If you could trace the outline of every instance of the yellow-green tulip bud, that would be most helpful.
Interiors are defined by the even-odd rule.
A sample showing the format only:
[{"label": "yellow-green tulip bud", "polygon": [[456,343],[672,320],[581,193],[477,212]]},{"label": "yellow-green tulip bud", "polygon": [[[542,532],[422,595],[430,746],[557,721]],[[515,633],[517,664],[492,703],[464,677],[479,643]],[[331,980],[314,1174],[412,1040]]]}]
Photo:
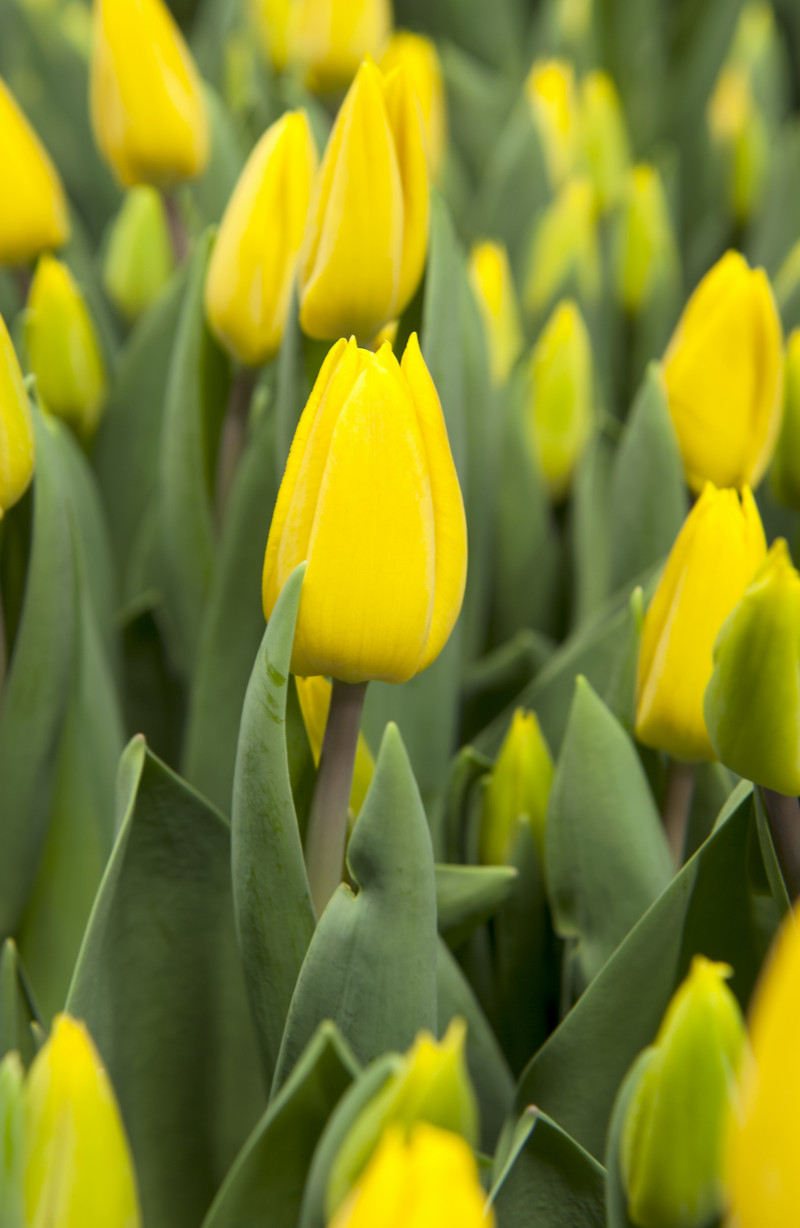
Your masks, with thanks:
[{"label": "yellow-green tulip bud", "polygon": [[776,448],[771,478],[774,491],[779,501],[791,507],[800,507],[800,329],[795,329],[789,336],[786,347],[784,401],[784,409],[780,434]]},{"label": "yellow-green tulip bud", "polygon": [[354,683],[372,679],[401,683],[429,665],[443,648],[460,612],[466,579],[466,526],[463,502],[438,395],[421,354],[416,334],[411,335],[400,366],[387,342],[376,354],[340,339],[327,355],[297,429],[274,510],[264,562],[263,603],[267,619],[292,570],[307,559],[290,669],[298,676],[323,675]]},{"label": "yellow-green tulip bud", "polygon": [[713,655],[714,669],[705,694],[704,712],[710,739],[718,759],[740,776],[788,796],[800,795],[800,576],[792,565],[785,539],[777,539],[743,596],[724,623],[716,639]]},{"label": "yellow-green tulip bud", "polygon": [[202,84],[187,46],[164,0],[94,0],[94,26],[90,82],[91,121],[101,154],[125,187],[148,183],[161,189],[200,175],[207,165],[210,149],[210,132]]},{"label": "yellow-green tulip bud", "polygon": [[549,179],[553,187],[562,184],[575,169],[580,146],[580,113],[573,66],[567,60],[536,60],[525,81],[525,93],[540,142]]},{"label": "yellow-green tulip bud", "polygon": [[262,50],[266,58],[277,72],[282,72],[286,67],[289,60],[289,29],[294,0],[249,0],[250,17]]},{"label": "yellow-green tulip bud", "polygon": [[529,363],[529,398],[527,414],[528,434],[532,449],[553,499],[558,500],[567,494],[574,470],[590,437],[593,419],[593,380],[591,344],[586,326],[577,305],[570,299],[557,305],[534,348]]},{"label": "yellow-green tulip bud", "polygon": [[68,239],[70,230],[67,203],[59,175],[37,136],[4,82],[0,77],[0,163],[4,171],[4,185],[0,197],[0,265],[26,264],[45,250],[59,247]]},{"label": "yellow-green tulip bud", "polygon": [[223,216],[210,261],[205,288],[205,303],[208,320],[219,341],[235,358],[249,366],[258,366],[272,359],[279,349],[290,305],[295,268],[305,226],[312,183],[317,163],[316,150],[305,113],[299,111],[287,113],[267,130],[251,154]]},{"label": "yellow-green tulip bud", "polygon": [[737,1001],[725,982],[732,969],[695,955],[689,975],[673,996],[633,1093],[624,1122],[620,1161],[627,1194],[629,1219],[641,1228],[703,1228],[720,1213],[724,1201],[723,1168],[727,1121],[746,1044],[744,1022]]},{"label": "yellow-green tulip bud", "polygon": [[39,393],[46,410],[67,421],[85,440],[92,437],[99,421],[105,400],[107,388],[103,361],[92,321],[81,293],[66,265],[49,256],[42,256],[38,264],[30,289],[25,327],[27,347],[32,371],[36,376]]},{"label": "yellow-green tulip bud", "polygon": [[638,660],[635,735],[640,741],[688,762],[715,758],[703,715],[703,697],[713,670],[713,644],[722,624],[742,596],[766,554],[766,541],[758,510],[748,487],[739,495],[735,490],[717,490],[709,482],[686,520],[676,540],[644,620]]},{"label": "yellow-green tulip bud", "polygon": [[0,315],[0,517],[21,498],[27,489],[33,476],[35,453],[32,417],[28,398],[18,360],[4,321]]},{"label": "yellow-green tulip bud", "polygon": [[599,297],[601,286],[601,268],[597,226],[595,191],[587,178],[577,178],[568,182],[540,218],[535,230],[524,297],[526,307],[533,312],[543,311],[553,298],[569,284],[576,285],[583,300],[592,301]]},{"label": "yellow-green tulip bud", "polygon": [[295,6],[290,17],[290,54],[295,61],[305,68],[308,87],[319,93],[332,93],[350,85],[363,59],[380,55],[390,35],[392,26],[392,9],[390,0],[295,0]]},{"label": "yellow-green tulip bud", "polygon": [[535,713],[518,708],[515,712],[509,729],[489,778],[484,796],[480,832],[480,858],[483,864],[509,865],[519,828],[526,823],[530,826],[543,864],[544,854],[546,810],[554,773],[553,760]]},{"label": "yellow-green tulip bud", "polygon": [[698,493],[707,479],[719,486],[757,486],[769,463],[779,434],[783,391],[783,344],[781,323],[768,278],[763,269],[750,269],[743,255],[731,250],[704,277],[687,304],[663,359],[670,413],[677,433],[688,483]]},{"label": "yellow-green tulip bud", "polygon": [[13,1050],[0,1061],[0,1224],[5,1228],[24,1228],[23,1203],[23,1089],[24,1071],[19,1054]]},{"label": "yellow-green tulip bud", "polygon": [[138,318],[157,298],[173,271],[175,263],[173,247],[163,199],[157,190],[147,185],[130,189],[112,226],[103,267],[103,282],[110,299],[125,318],[131,322]]},{"label": "yellow-green tulip bud", "polygon": [[599,70],[589,73],[584,79],[581,87],[582,109],[582,137],[588,166],[594,186],[599,209],[604,212],[616,204],[623,192],[630,161],[630,148],[624,113],[614,82],[608,73]]},{"label": "yellow-green tulip bud", "polygon": [[371,61],[364,61],[339,111],[312,193],[308,222],[300,259],[300,323],[305,332],[314,338],[328,339],[355,334],[361,341],[369,342],[381,327],[400,314],[412,297],[422,276],[427,248],[429,191],[420,112],[408,75],[402,66],[385,77]]},{"label": "yellow-green tulip bud", "polygon": [[647,307],[660,288],[677,285],[679,272],[678,247],[661,176],[656,168],[647,164],[639,164],[629,172],[614,237],[614,265],[617,296],[629,313],[634,314]]},{"label": "yellow-green tulip bud", "polygon": [[769,169],[770,137],[764,115],[754,99],[748,74],[736,66],[722,69],[710,103],[708,122],[713,144],[721,151],[726,163],[727,196],[730,210],[739,223],[744,223],[753,213],[762,199]]},{"label": "yellow-green tulip bud", "polygon": [[48,1224],[48,1228],[139,1228],[141,1220],[131,1157],[112,1086],[85,1026],[62,1014],[55,1019],[50,1037],[33,1062],[26,1081],[24,1122],[25,1152],[24,1196],[28,1225]]},{"label": "yellow-green tulip bud", "polygon": [[385,75],[401,65],[405,68],[419,104],[422,119],[425,148],[430,178],[437,179],[441,170],[447,142],[447,124],[446,101],[441,63],[435,43],[425,36],[405,31],[399,31],[393,35],[381,60],[381,68]]},{"label": "yellow-green tulip bud", "polygon": [[399,1127],[408,1135],[418,1123],[425,1122],[460,1135],[473,1147],[478,1143],[479,1126],[477,1102],[467,1069],[465,1054],[466,1024],[457,1018],[450,1025],[444,1038],[439,1043],[429,1032],[421,1032],[397,1071],[365,1107],[351,1127],[340,1148],[330,1174],[326,1201],[329,1218],[333,1216],[358,1180],[376,1149],[382,1134],[389,1127]]},{"label": "yellow-green tulip bud", "polygon": [[[315,765],[319,764],[331,701],[332,685],[325,677],[295,678],[301,711]],[[363,735],[359,732],[350,797],[350,806],[353,816],[358,816],[367,794],[375,768],[374,759]]]},{"label": "yellow-green tulip bud", "polygon": [[505,384],[524,347],[524,339],[517,297],[506,248],[500,243],[485,241],[473,245],[469,261],[469,278],[481,316],[487,341],[491,376],[495,385]]},{"label": "yellow-green tulip bud", "polygon": [[494,1228],[495,1220],[492,1209],[486,1207],[486,1196],[480,1184],[477,1166],[472,1150],[460,1136],[420,1122],[406,1139],[401,1130],[391,1128],[386,1131],[362,1178],[330,1223],[330,1228]]}]

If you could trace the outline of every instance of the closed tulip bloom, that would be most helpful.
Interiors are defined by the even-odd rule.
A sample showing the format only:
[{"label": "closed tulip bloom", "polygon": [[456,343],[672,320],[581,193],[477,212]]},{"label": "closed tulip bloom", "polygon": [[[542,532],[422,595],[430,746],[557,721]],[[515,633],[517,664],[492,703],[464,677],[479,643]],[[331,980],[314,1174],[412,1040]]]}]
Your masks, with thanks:
[{"label": "closed tulip bloom", "polygon": [[630,149],[627,128],[621,102],[612,78],[605,71],[593,71],[585,77],[581,85],[583,143],[586,159],[595,190],[599,209],[605,211],[614,206],[622,195],[630,162]]},{"label": "closed tulip bloom", "polygon": [[353,333],[364,342],[371,341],[380,328],[400,314],[413,295],[423,274],[427,246],[429,191],[419,108],[404,67],[384,77],[372,62],[364,62],[340,109],[314,187],[300,260],[300,320],[303,330],[312,337],[333,339]]},{"label": "closed tulip bloom", "polygon": [[487,341],[491,376],[497,386],[506,382],[524,346],[524,340],[517,297],[506,248],[500,243],[485,241],[472,246],[469,262],[469,278],[481,316]]},{"label": "closed tulip bloom", "polygon": [[0,517],[22,497],[29,485],[33,475],[35,454],[32,417],[28,398],[18,360],[4,321],[0,315]]},{"label": "closed tulip bloom", "polygon": [[103,284],[111,300],[127,321],[134,321],[156,300],[174,270],[175,260],[164,202],[157,190],[147,185],[130,189],[112,227],[103,268]]},{"label": "closed tulip bloom", "polygon": [[49,256],[43,256],[39,262],[31,285],[26,320],[26,340],[31,365],[43,404],[52,414],[65,420],[84,438],[91,438],[96,428],[104,405],[107,388],[104,364],[92,321],[83,298],[67,266]]},{"label": "closed tulip bloom", "polygon": [[91,120],[99,150],[124,187],[147,183],[162,189],[202,174],[209,159],[210,134],[202,83],[183,37],[163,0],[95,0],[90,86]]},{"label": "closed tulip bloom", "polygon": [[576,286],[583,301],[597,301],[601,288],[601,269],[594,187],[586,177],[568,181],[540,218],[534,232],[524,296],[525,305],[532,313],[544,310],[555,296],[571,286]]},{"label": "closed tulip bloom", "polygon": [[286,67],[289,60],[289,30],[292,11],[295,0],[249,0],[251,19],[264,54],[277,72],[282,72]]},{"label": "closed tulip bloom", "polygon": [[24,1089],[24,1192],[26,1223],[51,1228],[138,1228],[141,1222],[133,1165],[113,1089],[85,1026],[62,1014],[55,1019],[50,1037],[33,1062]]},{"label": "closed tulip bloom", "polygon": [[390,35],[392,24],[392,9],[390,0],[295,0],[295,8],[290,19],[290,52],[295,60],[305,67],[309,88],[321,93],[335,92],[350,85],[365,56],[379,57]]},{"label": "closed tulip bloom", "polygon": [[411,336],[400,366],[387,343],[375,355],[341,339],[327,355],[298,426],[277,499],[266,550],[263,578],[263,608],[268,619],[287,577],[301,561],[307,560],[293,649],[291,671],[299,676],[324,675],[352,683],[375,679],[401,683],[429,665],[445,645],[461,608],[466,576],[466,528],[463,503],[438,396],[419,349],[416,335]]},{"label": "closed tulip bloom", "polygon": [[269,361],[278,352],[290,305],[293,280],[308,209],[312,181],[316,167],[316,151],[305,113],[301,111],[287,113],[267,130],[251,154],[225,211],[210,261],[205,290],[205,303],[208,320],[220,343],[241,362],[254,367]]},{"label": "closed tulip bloom", "polygon": [[795,329],[789,336],[786,347],[784,409],[780,434],[776,448],[771,478],[774,491],[779,500],[790,507],[800,508],[800,329]]},{"label": "closed tulip bloom", "polygon": [[485,864],[510,864],[519,827],[527,822],[534,837],[540,856],[544,860],[546,810],[554,773],[553,760],[535,713],[518,708],[515,712],[508,732],[488,781],[484,797],[480,831],[480,859]]},{"label": "closed tulip bloom", "polygon": [[552,497],[561,500],[568,491],[574,470],[590,437],[594,415],[593,406],[593,368],[591,345],[587,329],[577,305],[567,299],[556,307],[533,350],[529,366],[530,393],[527,416],[528,432],[532,448]]},{"label": "closed tulip bloom", "polygon": [[617,296],[629,313],[634,314],[646,308],[660,289],[676,286],[679,275],[679,252],[663,182],[657,169],[649,164],[638,164],[627,176],[622,205],[617,218],[614,240],[614,259]]},{"label": "closed tulip bloom", "polygon": [[542,148],[546,169],[551,183],[554,187],[562,184],[575,169],[580,147],[580,112],[573,68],[570,62],[554,59],[535,62],[525,82],[525,92]]},{"label": "closed tulip bloom", "polygon": [[712,672],[713,643],[725,619],[740,599],[766,554],[765,535],[751,491],[716,490],[710,482],[689,514],[673,546],[660,581],[644,619],[638,665],[635,734],[640,741],[686,761],[711,760],[715,757],[704,719],[702,700]]},{"label": "closed tulip bloom", "polygon": [[447,121],[445,92],[441,64],[435,43],[425,36],[405,31],[398,31],[393,35],[381,60],[381,68],[385,75],[401,65],[405,68],[417,99],[422,117],[424,142],[430,176],[434,179],[438,178],[444,158],[447,138]]},{"label": "closed tulip bloom", "polygon": [[[325,677],[295,678],[301,711],[315,765],[319,765],[331,701],[332,685]],[[375,769],[375,761],[363,735],[359,733],[356,751],[350,799],[350,811],[357,817],[366,797]]]},{"label": "closed tulip bloom", "polygon": [[0,265],[24,264],[36,258],[42,251],[60,247],[68,239],[70,230],[67,203],[59,175],[38,138],[4,81],[0,77],[0,164],[3,168],[4,189],[0,193]]},{"label": "closed tulip bloom", "polygon": [[707,479],[719,486],[756,487],[770,462],[780,427],[783,386],[783,347],[781,323],[768,279],[763,269],[750,269],[744,257],[731,250],[705,276],[689,300],[663,359],[670,411],[681,448],[688,483],[694,491],[700,491]]}]

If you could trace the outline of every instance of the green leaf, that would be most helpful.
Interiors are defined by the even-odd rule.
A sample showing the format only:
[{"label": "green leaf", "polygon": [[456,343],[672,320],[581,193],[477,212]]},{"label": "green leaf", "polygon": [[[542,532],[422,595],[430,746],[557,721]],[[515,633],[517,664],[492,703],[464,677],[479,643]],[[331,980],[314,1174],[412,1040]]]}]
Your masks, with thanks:
[{"label": "green leaf", "polygon": [[25,1065],[29,1064],[35,1053],[35,1046],[32,1025],[38,1021],[38,1012],[24,971],[21,965],[15,944],[11,939],[7,939],[0,949],[0,1059],[11,1050],[18,1050]]},{"label": "green leaf", "polygon": [[462,719],[463,736],[468,739],[485,726],[532,681],[552,654],[556,646],[553,640],[539,633],[523,628],[503,644],[470,665],[465,675],[463,684],[464,712]]},{"label": "green leaf", "polygon": [[622,1137],[629,1104],[646,1065],[652,1056],[652,1052],[643,1052],[635,1061],[620,1087],[611,1113],[605,1155],[607,1228],[637,1228],[628,1217],[627,1209],[628,1201],[621,1174]]},{"label": "green leaf", "polygon": [[782,871],[773,839],[763,793],[760,787],[754,787],[753,794],[759,845],[769,886],[782,915],[785,915],[792,911],[792,901]]},{"label": "green leaf", "polygon": [[476,198],[472,232],[496,236],[506,245],[513,270],[522,270],[527,259],[532,219],[548,200],[549,184],[544,155],[534,124],[527,97],[521,96],[496,140],[492,155],[484,164]]},{"label": "green leaf", "polygon": [[398,27],[429,31],[431,35],[453,42],[485,62],[508,70],[520,57],[523,31],[520,10],[514,0],[499,0],[489,7],[480,0],[460,0],[456,3],[431,4],[429,0],[400,0],[395,6]]},{"label": "green leaf", "polygon": [[573,563],[571,624],[576,627],[584,623],[602,607],[611,590],[609,579],[609,559],[612,547],[609,520],[612,456],[611,444],[601,429],[596,431],[578,464],[574,478],[570,511],[570,531]]},{"label": "green leaf", "polygon": [[303,336],[300,329],[297,290],[294,286],[291,305],[278,356],[274,414],[275,418],[275,481],[279,485],[282,478],[295,432],[311,390],[303,354]]},{"label": "green leaf", "polygon": [[197,1228],[220,1183],[265,1104],[255,1072],[257,1057],[236,944],[229,870],[230,834],[225,820],[146,749],[143,739],[135,738],[122,757],[118,790],[119,834],[92,911],[67,1002],[69,1013],[85,1020],[103,1058],[117,1094],[134,1155],[145,1223],[151,1228]]},{"label": "green leaf", "polygon": [[485,65],[451,41],[440,44],[439,49],[448,101],[448,121],[453,145],[463,156],[474,178],[479,178],[493,152],[498,136],[515,100],[518,88],[517,82],[509,79],[507,72],[499,72]]},{"label": "green leaf", "polygon": [[438,923],[439,930],[446,935],[451,947],[456,946],[494,913],[513,893],[518,873],[511,867],[437,864],[435,868]]}]

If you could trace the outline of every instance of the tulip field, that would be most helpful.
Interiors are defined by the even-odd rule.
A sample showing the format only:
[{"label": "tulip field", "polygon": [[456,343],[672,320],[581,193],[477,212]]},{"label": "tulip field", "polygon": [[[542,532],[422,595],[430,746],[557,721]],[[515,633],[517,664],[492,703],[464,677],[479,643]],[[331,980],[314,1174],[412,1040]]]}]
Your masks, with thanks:
[{"label": "tulip field", "polygon": [[800,1219],[800,610],[800,0],[0,0],[0,1228],[794,1228]]}]

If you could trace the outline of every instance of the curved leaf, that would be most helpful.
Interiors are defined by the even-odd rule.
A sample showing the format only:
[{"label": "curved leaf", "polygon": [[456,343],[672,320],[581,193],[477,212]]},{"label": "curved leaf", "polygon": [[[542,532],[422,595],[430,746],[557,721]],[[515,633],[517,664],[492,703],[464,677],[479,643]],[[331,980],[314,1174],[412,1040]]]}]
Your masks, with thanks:
[{"label": "curved leaf", "polygon": [[517,878],[517,871],[513,867],[436,864],[435,869],[438,924],[440,932],[445,933],[451,946],[463,941],[471,932],[485,921],[512,895]]},{"label": "curved leaf", "polygon": [[622,1137],[628,1106],[641,1076],[644,1066],[651,1058],[652,1052],[643,1052],[636,1060],[622,1083],[614,1104],[609,1123],[608,1136],[605,1153],[607,1228],[635,1228],[627,1213],[627,1196],[623,1185],[620,1164]]},{"label": "curved leaf", "polygon": [[11,939],[7,939],[0,949],[0,1059],[10,1050],[17,1050],[25,1064],[29,1064],[35,1054],[35,1046],[32,1025],[38,1021],[38,1012],[14,943]]}]

